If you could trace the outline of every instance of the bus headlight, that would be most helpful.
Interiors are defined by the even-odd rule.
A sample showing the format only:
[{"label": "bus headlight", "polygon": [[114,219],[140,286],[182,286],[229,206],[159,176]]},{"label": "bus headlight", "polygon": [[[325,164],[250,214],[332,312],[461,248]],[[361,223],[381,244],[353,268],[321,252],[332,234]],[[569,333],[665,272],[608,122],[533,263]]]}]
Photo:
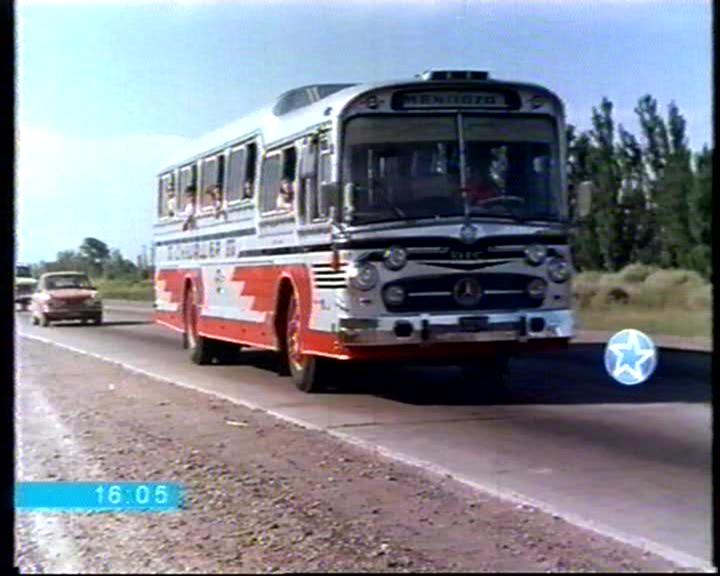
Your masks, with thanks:
[{"label": "bus headlight", "polygon": [[400,305],[404,302],[405,298],[405,290],[400,286],[394,285],[387,287],[384,291],[384,299],[387,304],[392,306],[396,306]]},{"label": "bus headlight", "polygon": [[538,266],[544,262],[547,256],[547,249],[545,246],[538,244],[534,244],[529,246],[525,249],[525,253],[526,259],[528,263],[534,266]]},{"label": "bus headlight", "polygon": [[535,278],[527,285],[526,290],[528,295],[533,299],[540,300],[544,298],[546,293],[547,287],[546,282],[539,278]]},{"label": "bus headlight", "polygon": [[570,276],[570,267],[568,261],[562,257],[554,257],[548,261],[547,267],[548,275],[554,282],[561,283],[567,281]]},{"label": "bus headlight", "polygon": [[396,271],[401,269],[407,264],[407,252],[403,247],[397,246],[392,246],[384,252],[383,258],[385,266],[390,270]]},{"label": "bus headlight", "polygon": [[364,291],[368,291],[375,287],[378,281],[378,273],[376,268],[371,264],[367,263],[363,263],[350,270],[350,284],[357,289]]}]

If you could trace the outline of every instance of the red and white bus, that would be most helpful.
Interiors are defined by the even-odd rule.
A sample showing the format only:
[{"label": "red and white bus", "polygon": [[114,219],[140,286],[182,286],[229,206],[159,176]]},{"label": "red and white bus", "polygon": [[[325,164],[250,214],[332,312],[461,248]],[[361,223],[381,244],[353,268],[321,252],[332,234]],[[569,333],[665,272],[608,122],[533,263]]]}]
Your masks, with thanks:
[{"label": "red and white bus", "polygon": [[285,93],[271,105],[203,137],[158,175],[158,209],[153,238],[156,270],[156,322],[180,332],[194,362],[204,364],[246,345],[278,351],[298,388],[309,393],[321,389],[337,363],[395,360],[408,362],[434,359],[461,366],[468,378],[500,377],[513,353],[567,345],[575,330],[569,285],[573,270],[569,251],[563,102],[542,86],[495,80],[481,71],[430,71],[404,81],[363,84],[326,84],[301,87]]}]

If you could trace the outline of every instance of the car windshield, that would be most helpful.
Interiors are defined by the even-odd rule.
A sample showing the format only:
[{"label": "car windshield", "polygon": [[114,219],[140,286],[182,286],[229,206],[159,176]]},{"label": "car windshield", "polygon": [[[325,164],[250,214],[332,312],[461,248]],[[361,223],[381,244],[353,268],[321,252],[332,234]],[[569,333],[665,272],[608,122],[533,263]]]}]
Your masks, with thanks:
[{"label": "car windshield", "polygon": [[[354,223],[360,223],[463,215],[465,210],[462,186],[459,137],[456,115],[414,117],[363,117],[350,120],[346,128],[343,181],[353,183]],[[551,120],[542,118],[487,117],[462,115],[462,127],[465,144],[465,188],[470,214],[523,219],[543,219],[556,220],[564,216],[560,190],[560,178],[556,131]]]},{"label": "car windshield", "polygon": [[64,275],[60,276],[56,276],[45,278],[45,287],[49,290],[73,288],[91,288],[91,284],[89,278],[83,275]]}]

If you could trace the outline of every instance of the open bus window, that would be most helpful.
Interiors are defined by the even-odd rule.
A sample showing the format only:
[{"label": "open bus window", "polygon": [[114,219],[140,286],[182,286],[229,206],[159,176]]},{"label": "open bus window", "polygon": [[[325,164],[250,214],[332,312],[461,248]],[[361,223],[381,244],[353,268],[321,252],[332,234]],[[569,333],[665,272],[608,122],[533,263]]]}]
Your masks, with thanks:
[{"label": "open bus window", "polygon": [[253,142],[247,145],[246,150],[245,175],[243,186],[243,198],[252,198],[255,182],[257,158],[257,144]]}]

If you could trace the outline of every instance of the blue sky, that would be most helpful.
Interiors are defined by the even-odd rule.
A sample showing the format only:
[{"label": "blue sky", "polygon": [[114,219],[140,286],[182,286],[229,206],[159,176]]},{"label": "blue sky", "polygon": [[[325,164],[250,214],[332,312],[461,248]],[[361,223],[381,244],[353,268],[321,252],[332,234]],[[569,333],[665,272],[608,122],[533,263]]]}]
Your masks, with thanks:
[{"label": "blue sky", "polygon": [[673,99],[687,120],[690,145],[695,151],[712,142],[712,8],[705,0],[545,0],[510,1],[466,0],[326,0],[235,2],[164,1],[79,1],[19,0],[17,7],[18,44],[16,121],[19,139],[16,188],[18,203],[18,259],[30,262],[53,259],[58,251],[77,247],[85,236],[96,236],[132,259],[150,242],[154,207],[154,176],[167,156],[184,143],[267,103],[288,88],[317,82],[368,81],[409,77],[428,68],[486,69],[497,78],[528,81],[548,86],[564,99],[569,122],[588,129],[591,110],[605,96],[615,103],[615,119],[639,135],[633,109],[642,94],[654,95],[664,113]]}]

